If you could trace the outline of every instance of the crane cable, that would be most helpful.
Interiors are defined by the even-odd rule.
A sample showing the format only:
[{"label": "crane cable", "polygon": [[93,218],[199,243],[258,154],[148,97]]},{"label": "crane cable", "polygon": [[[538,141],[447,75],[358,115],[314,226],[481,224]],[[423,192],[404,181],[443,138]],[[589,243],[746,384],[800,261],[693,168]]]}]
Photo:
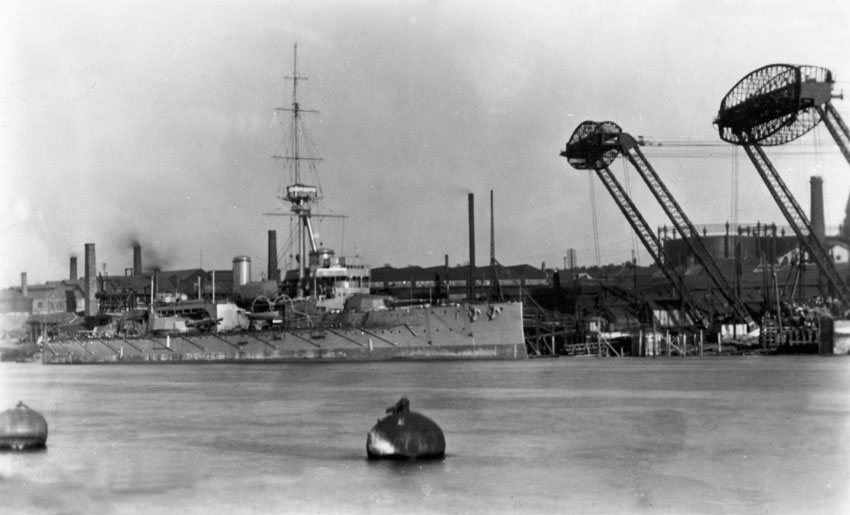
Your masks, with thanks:
[{"label": "crane cable", "polygon": [[739,169],[738,154],[738,147],[734,145],[734,150],[732,154],[732,164],[731,185],[730,198],[731,202],[730,209],[730,222],[733,227],[737,226],[737,220],[739,206],[738,205],[739,196],[738,193]]},{"label": "crane cable", "polygon": [[[823,177],[823,159],[821,153],[821,147],[820,138],[817,129],[813,133],[815,164],[815,175]],[[822,207],[824,211],[823,216],[824,229],[826,225],[826,222],[829,218],[828,208],[829,202],[822,202]]]},{"label": "crane cable", "polygon": [[[630,231],[632,247],[632,254],[635,260],[635,264],[640,267],[640,256],[638,251],[637,236],[636,231]],[[630,188],[629,175],[629,167],[626,160],[622,160],[623,167],[624,181],[627,193],[629,198],[633,198],[632,193]]]},{"label": "crane cable", "polygon": [[592,216],[593,233],[595,257],[595,262],[597,267],[600,266],[600,253],[598,233],[597,217],[595,196],[594,189],[594,171],[590,169],[588,171],[589,181]]}]

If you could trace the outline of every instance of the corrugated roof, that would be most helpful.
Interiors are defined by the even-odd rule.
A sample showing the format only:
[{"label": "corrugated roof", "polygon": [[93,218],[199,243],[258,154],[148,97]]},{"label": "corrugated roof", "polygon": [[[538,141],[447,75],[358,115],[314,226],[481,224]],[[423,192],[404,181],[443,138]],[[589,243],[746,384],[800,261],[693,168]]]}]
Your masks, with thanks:
[{"label": "corrugated roof", "polygon": [[[371,269],[372,281],[380,283],[385,281],[394,282],[415,280],[416,281],[433,281],[438,274],[441,280],[446,280],[446,266],[435,266],[427,268],[416,266],[411,266],[400,268],[395,268],[391,266],[384,266]],[[501,280],[509,279],[546,279],[549,275],[544,271],[526,264],[507,266],[496,264],[496,273]],[[448,280],[467,280],[469,265],[449,267],[448,272]],[[477,281],[492,279],[493,271],[488,265],[474,268],[474,276]]]}]

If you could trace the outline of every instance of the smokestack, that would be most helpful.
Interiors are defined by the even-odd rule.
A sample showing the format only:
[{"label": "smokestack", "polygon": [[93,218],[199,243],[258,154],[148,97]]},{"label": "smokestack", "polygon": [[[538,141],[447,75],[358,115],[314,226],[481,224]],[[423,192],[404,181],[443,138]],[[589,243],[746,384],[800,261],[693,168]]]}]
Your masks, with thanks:
[{"label": "smokestack", "polygon": [[78,277],[77,264],[77,256],[70,256],[70,268],[69,279],[72,281],[77,281]]},{"label": "smokestack", "polygon": [[493,190],[490,190],[490,255],[491,279],[493,282],[493,293],[500,301],[503,297],[501,287],[496,269],[497,263],[495,249],[495,232],[494,209],[494,194]]},{"label": "smokestack", "polygon": [[133,276],[142,276],[142,258],[141,247],[138,243],[133,245]]},{"label": "smokestack", "polygon": [[474,281],[475,259],[475,245],[474,222],[474,193],[468,193],[469,219],[469,267],[467,284],[468,290],[468,297],[471,301],[474,297]]},{"label": "smokestack", "polygon": [[233,266],[232,270],[233,276],[233,287],[235,288],[246,284],[251,281],[251,257],[242,255],[234,257],[232,262]]},{"label": "smokestack", "polygon": [[494,216],[494,197],[493,190],[490,190],[490,262],[491,266],[494,266],[496,261],[495,252],[495,239]]},{"label": "smokestack", "polygon": [[811,212],[810,214],[812,230],[822,243],[825,237],[824,207],[823,202],[823,179],[819,176],[812,176],[810,180],[811,200],[810,206]]},{"label": "smokestack", "polygon": [[276,281],[276,282],[280,280],[279,273],[277,266],[277,255],[276,232],[275,230],[268,230],[268,280]]},{"label": "smokestack", "polygon": [[27,273],[22,271],[21,276],[21,293],[23,297],[28,297],[28,292]]},{"label": "smokestack", "polygon": [[85,243],[85,258],[84,271],[85,283],[84,287],[85,293],[85,316],[93,316],[95,312],[96,273],[96,268],[95,243]]}]

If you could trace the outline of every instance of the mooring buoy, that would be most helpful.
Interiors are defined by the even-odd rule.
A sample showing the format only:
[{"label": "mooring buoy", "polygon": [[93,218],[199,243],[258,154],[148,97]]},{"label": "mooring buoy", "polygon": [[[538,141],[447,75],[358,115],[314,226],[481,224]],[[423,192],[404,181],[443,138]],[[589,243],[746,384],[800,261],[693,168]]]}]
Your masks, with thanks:
[{"label": "mooring buoy", "polygon": [[397,403],[386,410],[389,415],[382,419],[369,431],[367,439],[367,454],[370,459],[385,459],[408,460],[437,459],[443,458],[445,454],[445,438],[442,430],[434,421],[423,415],[409,410],[409,400],[404,396]]},{"label": "mooring buoy", "polygon": [[0,449],[22,450],[27,449],[36,449],[45,447],[48,433],[48,426],[45,418],[38,412],[30,408],[21,401],[15,408],[9,409],[0,413]]}]

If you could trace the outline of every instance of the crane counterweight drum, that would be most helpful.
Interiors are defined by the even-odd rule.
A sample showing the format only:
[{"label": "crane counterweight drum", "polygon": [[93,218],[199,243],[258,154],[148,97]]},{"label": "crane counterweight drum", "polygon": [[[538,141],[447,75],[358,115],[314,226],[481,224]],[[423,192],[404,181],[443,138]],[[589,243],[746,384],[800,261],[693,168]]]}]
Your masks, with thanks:
[{"label": "crane counterweight drum", "polygon": [[613,143],[623,131],[617,124],[609,121],[599,122],[587,120],[583,122],[575,129],[568,142],[565,149],[560,155],[566,158],[574,168],[583,170],[587,169],[596,170],[609,166],[621,153],[620,146]]},{"label": "crane counterweight drum", "polygon": [[722,100],[718,115],[714,122],[717,126],[721,140],[738,145],[756,143],[766,146],[780,145],[795,140],[813,129],[822,119],[821,107],[833,98],[832,89],[834,82],[831,71],[822,67],[781,64],[772,64],[753,71],[738,82]]}]

